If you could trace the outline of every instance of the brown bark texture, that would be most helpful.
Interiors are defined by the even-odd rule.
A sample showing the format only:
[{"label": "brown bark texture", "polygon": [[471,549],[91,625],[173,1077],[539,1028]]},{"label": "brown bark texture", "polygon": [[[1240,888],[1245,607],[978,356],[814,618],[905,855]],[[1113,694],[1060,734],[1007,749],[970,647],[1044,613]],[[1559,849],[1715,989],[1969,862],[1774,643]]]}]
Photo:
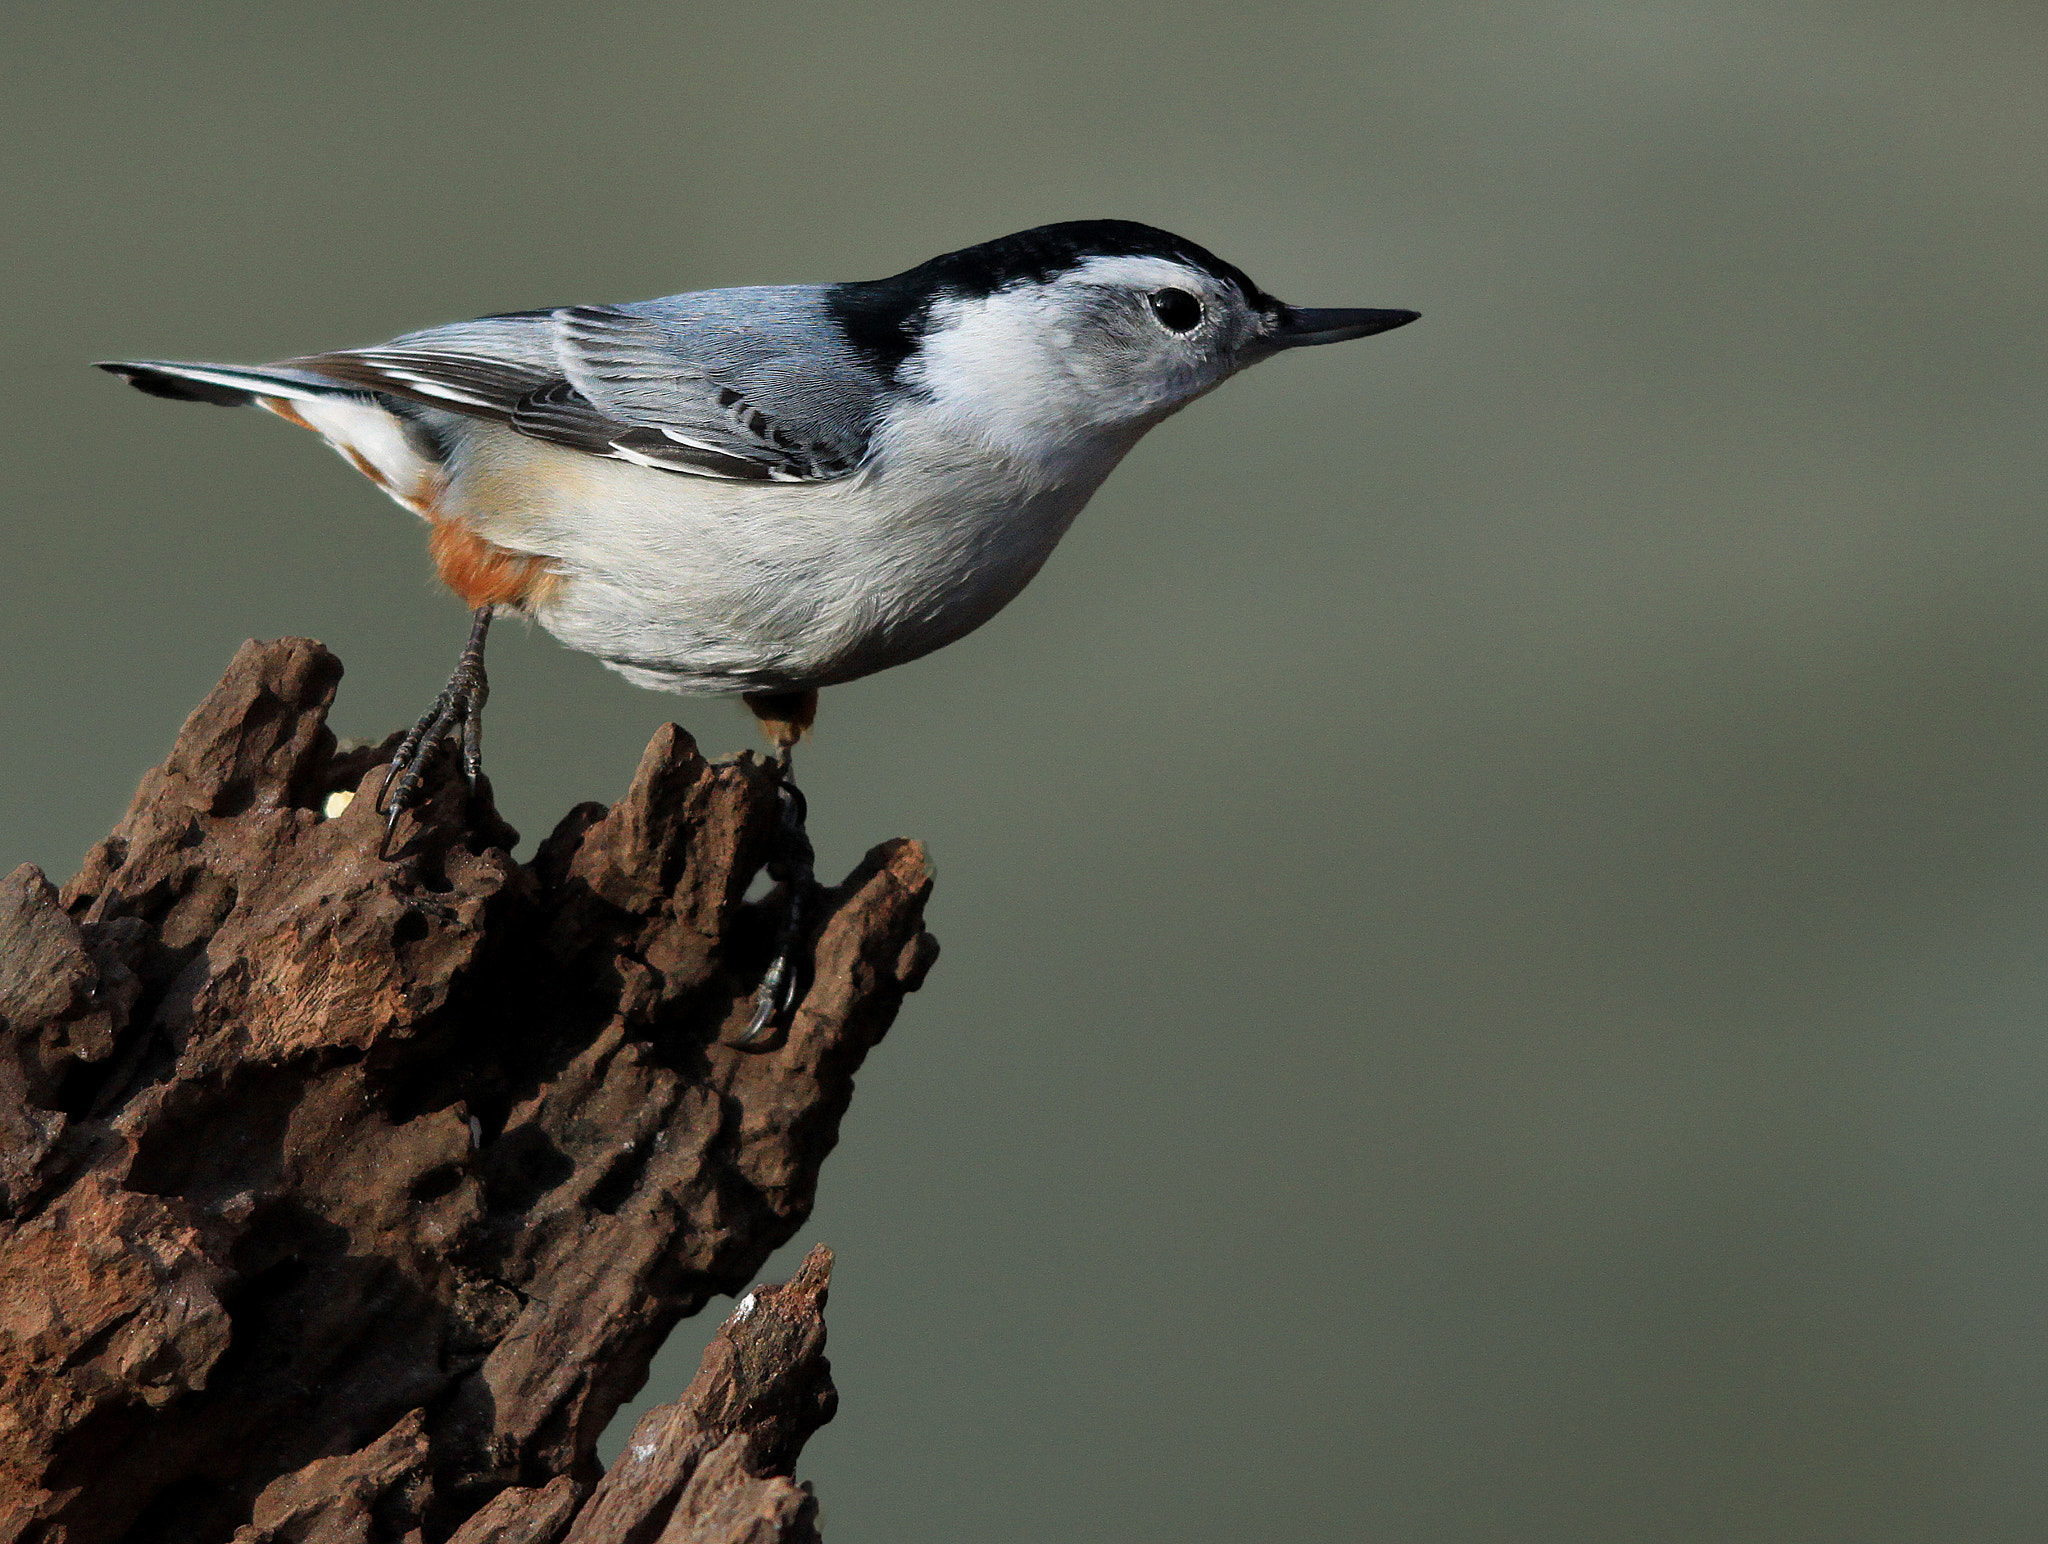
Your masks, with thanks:
[{"label": "brown bark texture", "polygon": [[800,1444],[833,1408],[820,1316],[829,1257],[818,1250],[786,1288],[756,1290],[726,1322],[685,1400],[649,1415],[608,1475],[593,1448],[676,1320],[746,1283],[807,1216],[858,1067],[937,953],[921,922],[931,871],[917,843],[888,841],[810,905],[810,984],[786,1028],[753,1047],[738,1044],[777,927],[779,898],[745,899],[778,830],[775,776],[757,756],[709,764],[674,725],[659,731],[618,804],[577,806],[525,864],[508,856],[516,835],[445,765],[389,861],[379,860],[376,793],[388,747],[340,750],[325,721],[342,669],[317,642],[246,644],[119,824],[61,893],[29,865],[0,882],[0,1544],[439,1544],[637,1544],[815,1538],[812,1501],[787,1478]]}]

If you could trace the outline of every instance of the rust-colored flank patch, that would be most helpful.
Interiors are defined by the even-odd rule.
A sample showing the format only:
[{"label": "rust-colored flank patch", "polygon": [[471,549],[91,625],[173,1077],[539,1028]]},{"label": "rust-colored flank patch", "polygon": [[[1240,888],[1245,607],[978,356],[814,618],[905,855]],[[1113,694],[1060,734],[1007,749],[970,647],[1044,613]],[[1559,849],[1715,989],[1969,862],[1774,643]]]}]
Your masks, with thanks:
[{"label": "rust-colored flank patch", "polygon": [[490,543],[465,523],[428,514],[432,527],[428,549],[441,581],[473,608],[494,605],[522,607],[538,600],[553,576],[546,557],[515,553]]}]

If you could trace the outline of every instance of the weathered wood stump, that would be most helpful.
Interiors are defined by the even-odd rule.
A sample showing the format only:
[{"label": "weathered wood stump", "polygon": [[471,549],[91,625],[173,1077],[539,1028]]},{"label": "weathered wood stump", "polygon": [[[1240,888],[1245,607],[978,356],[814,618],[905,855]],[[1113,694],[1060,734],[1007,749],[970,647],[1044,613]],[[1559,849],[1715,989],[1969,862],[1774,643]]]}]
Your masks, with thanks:
[{"label": "weathered wood stump", "polygon": [[930,869],[915,842],[886,842],[811,906],[813,978],[786,1031],[751,1049],[735,1045],[772,946],[777,898],[744,899],[777,829],[775,783],[759,757],[708,764],[674,725],[657,734],[620,803],[576,807],[525,865],[507,855],[515,834],[447,768],[392,861],[380,861],[374,796],[388,747],[340,751],[324,722],[342,670],[316,642],[247,644],[118,826],[61,894],[27,865],[0,888],[0,1542],[181,1544],[396,1540],[600,1544],[810,1536],[808,1499],[784,1479],[804,1437],[831,1412],[821,1347],[824,1259],[729,1322],[688,1397],[603,1480],[593,1445],[679,1317],[744,1286],[805,1218],[859,1065],[936,955],[921,922]]}]

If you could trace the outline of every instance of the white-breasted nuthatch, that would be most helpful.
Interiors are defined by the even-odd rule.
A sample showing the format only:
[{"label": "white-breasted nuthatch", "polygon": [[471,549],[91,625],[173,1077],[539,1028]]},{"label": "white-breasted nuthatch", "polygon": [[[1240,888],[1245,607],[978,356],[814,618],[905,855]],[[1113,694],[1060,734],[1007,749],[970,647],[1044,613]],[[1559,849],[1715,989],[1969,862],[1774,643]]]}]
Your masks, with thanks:
[{"label": "white-breasted nuthatch", "polygon": [[778,748],[794,841],[801,841],[801,801],[789,779],[790,752],[811,721],[819,689],[920,657],[983,624],[1030,580],[1093,491],[1144,432],[1240,370],[1286,348],[1370,336],[1416,319],[1410,310],[1299,310],[1269,297],[1240,270],[1186,239],[1134,222],[1102,220],[1048,225],[947,254],[881,281],[720,289],[622,305],[577,306],[493,316],[407,334],[387,344],[248,366],[125,360],[101,366],[156,396],[263,408],[317,433],[431,528],[430,551],[442,580],[473,608],[472,634],[449,685],[404,741],[389,770],[387,845],[440,741],[458,739],[471,783],[480,775],[484,637],[497,609],[518,610],[641,685],[680,692],[742,694]]}]

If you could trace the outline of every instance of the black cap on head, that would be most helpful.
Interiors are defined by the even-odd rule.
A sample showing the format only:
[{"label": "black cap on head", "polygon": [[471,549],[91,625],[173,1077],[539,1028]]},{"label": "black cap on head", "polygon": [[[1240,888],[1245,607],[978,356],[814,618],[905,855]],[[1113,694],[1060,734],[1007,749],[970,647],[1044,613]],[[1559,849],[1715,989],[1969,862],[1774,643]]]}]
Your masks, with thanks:
[{"label": "black cap on head", "polygon": [[1277,305],[1241,270],[1193,242],[1169,232],[1136,222],[1119,220],[1083,220],[1040,226],[930,259],[885,283],[911,281],[942,292],[965,295],[989,295],[1018,282],[1043,282],[1094,257],[1157,257],[1178,261],[1235,287],[1254,308],[1269,309]]}]

